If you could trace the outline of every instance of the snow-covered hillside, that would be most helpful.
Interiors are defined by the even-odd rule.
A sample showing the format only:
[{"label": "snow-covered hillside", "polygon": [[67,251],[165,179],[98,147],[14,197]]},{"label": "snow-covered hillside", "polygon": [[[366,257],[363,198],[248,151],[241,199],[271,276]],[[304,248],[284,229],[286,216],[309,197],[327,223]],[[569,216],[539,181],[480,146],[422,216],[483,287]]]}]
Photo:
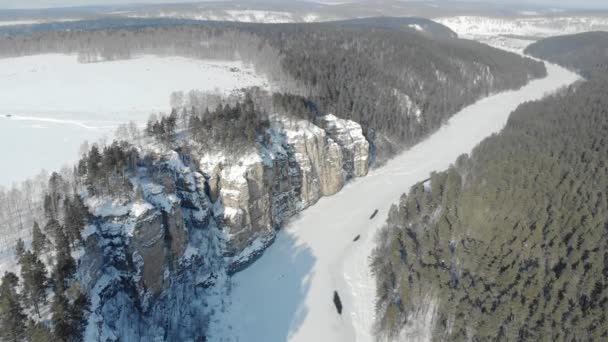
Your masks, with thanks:
[{"label": "snow-covered hillside", "polygon": [[[218,309],[218,314],[211,321],[210,341],[372,341],[371,329],[374,321],[375,283],[368,266],[370,252],[374,247],[374,233],[384,224],[388,210],[410,186],[427,177],[431,171],[446,169],[460,154],[469,152],[483,138],[501,129],[512,111],[522,102],[540,98],[545,94],[576,81],[578,76],[557,66],[549,65],[547,78],[532,82],[520,90],[502,93],[482,100],[458,113],[434,135],[365,177],[356,179],[335,195],[323,198],[315,205],[303,212],[278,234],[275,242],[258,261],[233,277],[231,295],[227,307]],[[413,340],[424,339],[425,320],[421,317],[414,317],[417,323],[406,336]],[[334,290],[341,296],[345,311],[339,316],[332,301]],[[380,212],[373,218],[369,218],[376,209]]]},{"label": "snow-covered hillside", "polygon": [[[321,16],[317,13],[309,13],[301,15],[293,12],[244,9],[246,10],[204,10],[193,12],[162,11],[154,13],[144,14],[126,14],[127,17],[138,18],[154,17],[165,18],[175,18],[201,20],[227,21],[261,23],[283,23],[306,22],[312,22],[319,21]],[[324,17],[324,21],[332,18]]]},{"label": "snow-covered hillside", "polygon": [[140,123],[145,122],[150,114],[170,110],[170,94],[174,91],[198,90],[226,94],[251,86],[268,87],[267,80],[259,75],[250,67],[238,61],[197,60],[179,57],[166,57],[144,56],[129,60],[80,64],[76,56],[53,54],[0,59],[0,153],[6,166],[0,170],[0,184],[8,185],[34,175],[42,168],[53,170],[77,157],[78,146],[85,140],[94,141],[106,134],[111,133],[118,124],[132,120]]},{"label": "snow-covered hillside", "polygon": [[552,17],[530,16],[512,17],[455,16],[457,17],[441,17],[433,20],[448,27],[458,33],[460,37],[478,40],[495,46],[520,51],[532,42],[540,38],[589,31],[608,30],[608,17],[576,16]]},{"label": "snow-covered hillside", "polygon": [[55,19],[51,18],[49,19],[38,19],[16,20],[0,20],[0,27],[7,26],[26,25],[30,25],[46,23],[65,22],[77,21],[81,19],[75,18],[59,18]]}]

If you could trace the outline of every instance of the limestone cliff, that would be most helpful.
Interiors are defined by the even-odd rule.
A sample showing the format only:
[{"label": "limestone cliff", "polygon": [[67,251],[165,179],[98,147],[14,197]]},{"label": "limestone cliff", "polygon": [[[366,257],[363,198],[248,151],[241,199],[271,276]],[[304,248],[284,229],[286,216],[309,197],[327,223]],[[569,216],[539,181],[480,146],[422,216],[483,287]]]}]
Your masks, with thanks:
[{"label": "limestone cliff", "polygon": [[339,119],[332,115],[327,115],[319,120],[321,127],[304,120],[289,120],[277,118],[268,133],[264,143],[256,150],[237,158],[228,158],[222,154],[204,155],[201,159],[200,169],[208,180],[210,187],[210,198],[214,202],[215,214],[222,223],[227,236],[227,247],[226,254],[234,258],[231,270],[237,270],[248,263],[257,253],[273,241],[276,231],[287,218],[315,203],[320,197],[334,194],[340,190],[348,178],[364,176],[368,170],[368,144],[359,125],[351,121]]},{"label": "limestone cliff", "polygon": [[[195,149],[186,154],[180,148],[159,150],[155,147],[140,152],[145,156],[145,163],[129,181],[133,188],[133,194],[116,198],[82,194],[91,216],[84,232],[85,248],[79,263],[79,281],[91,294],[92,312],[87,329],[87,338],[92,340],[115,341],[160,336],[183,339],[201,335],[193,330],[202,327],[211,307],[209,302],[221,297],[226,276],[245,267],[263,252],[274,240],[277,231],[287,219],[316,202],[320,197],[337,193],[349,178],[367,175],[368,145],[358,124],[329,115],[319,119],[316,125],[307,121],[275,117],[266,133],[260,137],[258,146],[235,156],[220,152],[213,153]],[[186,300],[170,316],[163,312],[177,300]],[[184,321],[189,321],[188,329],[183,328]]]}]

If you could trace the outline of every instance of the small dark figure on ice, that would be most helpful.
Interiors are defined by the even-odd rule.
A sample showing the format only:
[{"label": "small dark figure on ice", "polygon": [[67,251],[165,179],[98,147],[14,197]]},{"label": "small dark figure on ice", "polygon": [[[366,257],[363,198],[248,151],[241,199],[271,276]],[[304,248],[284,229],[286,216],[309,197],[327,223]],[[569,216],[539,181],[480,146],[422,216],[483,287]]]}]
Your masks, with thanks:
[{"label": "small dark figure on ice", "polygon": [[370,219],[373,219],[378,213],[378,209],[376,209],[370,217]]},{"label": "small dark figure on ice", "polygon": [[343,308],[342,305],[340,298],[337,292],[338,291],[334,291],[334,294],[333,301],[336,307],[338,313],[341,315],[342,309]]},{"label": "small dark figure on ice", "polygon": [[355,242],[359,240],[360,239],[360,235],[358,235],[352,240]]}]

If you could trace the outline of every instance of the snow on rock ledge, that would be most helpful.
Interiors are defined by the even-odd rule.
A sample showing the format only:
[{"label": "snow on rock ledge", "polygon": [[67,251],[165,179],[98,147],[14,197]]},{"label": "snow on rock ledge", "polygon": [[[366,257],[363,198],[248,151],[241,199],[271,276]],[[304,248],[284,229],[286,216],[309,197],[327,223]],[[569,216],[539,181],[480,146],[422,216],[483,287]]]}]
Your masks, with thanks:
[{"label": "snow on rock ledge", "polygon": [[340,119],[331,114],[321,117],[320,122],[321,127],[324,128],[328,135],[341,146],[344,157],[345,168],[348,177],[361,177],[367,175],[369,165],[368,161],[369,153],[369,144],[363,134],[361,126],[356,122],[349,120]]},{"label": "snow on rock ledge", "polygon": [[[277,116],[272,118],[270,126],[250,150],[232,155],[225,153],[190,150],[186,155],[179,150],[150,148],[146,161],[130,179],[133,193],[117,196],[90,196],[84,191],[83,199],[90,213],[90,221],[84,233],[85,253],[79,260],[78,280],[91,296],[91,315],[86,330],[87,340],[153,340],[159,336],[170,336],[170,340],[187,340],[192,336],[201,336],[197,330],[210,314],[216,299],[223,298],[227,276],[239,271],[255,261],[274,240],[278,229],[285,221],[322,198],[340,191],[349,177],[364,176],[367,172],[368,146],[359,124],[330,115],[319,119],[318,125],[302,120]],[[176,313],[175,320],[167,323],[166,311],[177,299],[183,303]]]},{"label": "snow on rock ledge", "polygon": [[323,196],[332,195],[340,191],[348,178],[364,176],[368,171],[368,155],[369,145],[364,136],[360,125],[352,121],[339,119],[333,115],[327,115],[319,120],[320,127],[307,121],[276,116],[264,140],[256,150],[249,151],[238,158],[229,158],[221,154],[210,154],[201,156],[200,169],[207,179],[215,216],[222,222],[227,238],[227,255],[233,259],[232,272],[240,269],[257,257],[274,239],[277,230],[285,220],[313,204]]}]

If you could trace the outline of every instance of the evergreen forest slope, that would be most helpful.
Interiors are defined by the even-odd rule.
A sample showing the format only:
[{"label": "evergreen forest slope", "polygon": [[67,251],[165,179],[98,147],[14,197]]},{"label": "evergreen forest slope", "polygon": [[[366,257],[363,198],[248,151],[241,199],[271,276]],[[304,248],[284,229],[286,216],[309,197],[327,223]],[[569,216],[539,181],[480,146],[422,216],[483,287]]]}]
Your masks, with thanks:
[{"label": "evergreen forest slope", "polygon": [[381,336],[395,337],[407,330],[423,312],[432,312],[432,336],[434,340],[519,340],[558,341],[571,340],[598,341],[608,339],[607,311],[608,307],[608,199],[605,191],[608,185],[608,98],[608,82],[600,78],[571,87],[560,94],[538,102],[524,104],[512,114],[506,127],[501,133],[485,140],[468,156],[462,156],[448,171],[432,174],[431,179],[415,186],[391,210],[386,227],[382,230],[373,259],[373,267],[377,280],[378,331]]},{"label": "evergreen forest slope", "polygon": [[590,78],[605,75],[608,70],[608,32],[595,31],[571,35],[560,36],[543,39],[530,45],[524,52],[538,58],[544,59],[576,71],[586,78]]}]

